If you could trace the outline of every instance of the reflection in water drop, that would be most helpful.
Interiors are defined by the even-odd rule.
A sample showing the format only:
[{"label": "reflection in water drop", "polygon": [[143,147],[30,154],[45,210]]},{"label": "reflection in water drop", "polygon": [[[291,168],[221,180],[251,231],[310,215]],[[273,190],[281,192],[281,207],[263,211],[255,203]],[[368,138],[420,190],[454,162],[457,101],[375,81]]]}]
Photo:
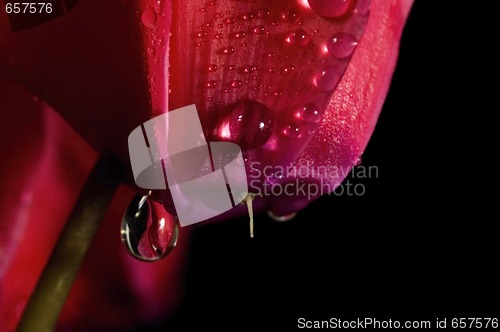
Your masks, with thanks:
[{"label": "reflection in water drop", "polygon": [[133,257],[143,261],[152,262],[166,257],[169,253],[176,245],[179,231],[176,219],[166,211],[162,204],[151,200],[146,196],[137,194],[130,203],[122,219],[121,232],[121,238],[127,250]]}]

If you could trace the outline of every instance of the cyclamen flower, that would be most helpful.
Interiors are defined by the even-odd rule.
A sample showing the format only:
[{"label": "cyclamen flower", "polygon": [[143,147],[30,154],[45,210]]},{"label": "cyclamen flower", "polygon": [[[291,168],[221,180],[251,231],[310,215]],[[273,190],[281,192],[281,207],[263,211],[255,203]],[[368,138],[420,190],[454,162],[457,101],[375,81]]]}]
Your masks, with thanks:
[{"label": "cyclamen flower", "polygon": [[[137,1],[130,4],[112,0],[104,1],[101,10],[95,10],[96,2],[82,0],[63,15],[41,25],[14,33],[5,13],[0,14],[0,100],[5,121],[0,132],[0,152],[6,162],[1,164],[0,223],[0,320],[4,329],[13,330],[89,173],[100,153],[111,153],[128,165],[127,136],[136,127],[153,116],[190,104],[197,106],[208,140],[233,141],[240,145],[247,159],[275,169],[289,165],[320,165],[349,169],[355,164],[367,145],[385,98],[396,61],[401,34],[412,0],[331,0],[262,1],[258,0],[178,1]],[[122,187],[116,195],[74,286],[60,318],[60,325],[80,330],[95,329],[119,329],[163,318],[172,313],[181,294],[183,263],[189,227],[182,230],[180,244],[166,260],[152,264],[141,263],[128,256],[119,242],[117,227],[135,189],[129,182],[129,188]],[[280,217],[301,210],[315,197],[281,195],[256,198],[254,208],[258,213],[269,211]],[[342,181],[342,177],[325,177],[318,173],[281,177],[266,176],[262,183],[281,185],[297,180],[333,188]],[[246,213],[246,207],[242,206],[221,217],[225,218]]]}]

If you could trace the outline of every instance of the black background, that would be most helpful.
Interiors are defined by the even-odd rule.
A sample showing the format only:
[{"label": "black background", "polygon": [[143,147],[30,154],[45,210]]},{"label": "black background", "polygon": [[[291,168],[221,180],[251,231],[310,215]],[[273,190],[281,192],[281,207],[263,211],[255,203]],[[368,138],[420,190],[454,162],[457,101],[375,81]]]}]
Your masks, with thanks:
[{"label": "black background", "polygon": [[[178,313],[163,326],[147,329],[186,330],[192,328],[212,328],[253,329],[268,327],[288,330],[297,328],[297,319],[324,320],[333,317],[344,319],[371,317],[396,320],[415,319],[434,321],[438,318],[499,316],[498,232],[495,227],[499,219],[494,210],[498,195],[494,193],[496,180],[494,132],[487,128],[494,120],[490,113],[498,111],[485,102],[481,81],[476,75],[482,52],[479,41],[465,36],[470,28],[465,22],[474,15],[468,7],[466,17],[450,10],[450,3],[437,9],[436,2],[416,2],[403,35],[400,58],[391,89],[373,136],[363,158],[363,166],[377,165],[380,178],[361,181],[368,189],[363,197],[321,197],[288,223],[277,223],[261,215],[256,220],[256,238],[249,240],[247,219],[233,220],[197,229],[194,233],[184,301]],[[464,25],[453,25],[446,19],[455,14]]]}]

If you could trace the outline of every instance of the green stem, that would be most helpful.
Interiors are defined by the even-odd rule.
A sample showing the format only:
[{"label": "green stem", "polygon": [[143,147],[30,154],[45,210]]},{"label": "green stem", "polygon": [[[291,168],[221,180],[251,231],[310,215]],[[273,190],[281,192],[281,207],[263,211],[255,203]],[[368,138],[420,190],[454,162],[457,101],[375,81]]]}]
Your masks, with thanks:
[{"label": "green stem", "polygon": [[19,332],[30,331],[50,332],[54,330],[61,310],[71,289],[74,280],[80,268],[86,253],[92,242],[98,228],[121,178],[121,166],[117,161],[108,156],[101,156],[91,172],[74,208],[62,232],[47,264],[25,309],[18,328]]}]

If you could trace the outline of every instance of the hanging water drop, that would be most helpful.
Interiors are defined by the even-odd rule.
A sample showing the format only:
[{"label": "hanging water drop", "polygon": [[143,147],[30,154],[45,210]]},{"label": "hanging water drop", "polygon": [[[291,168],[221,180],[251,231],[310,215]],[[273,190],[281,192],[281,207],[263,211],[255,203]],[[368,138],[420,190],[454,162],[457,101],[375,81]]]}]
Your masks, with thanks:
[{"label": "hanging water drop", "polygon": [[134,257],[140,260],[150,262],[159,260],[167,256],[176,245],[179,231],[177,222],[175,218],[167,212],[162,204],[151,200],[148,196],[138,194],[133,198],[122,219],[121,230],[121,237],[127,251]]}]

